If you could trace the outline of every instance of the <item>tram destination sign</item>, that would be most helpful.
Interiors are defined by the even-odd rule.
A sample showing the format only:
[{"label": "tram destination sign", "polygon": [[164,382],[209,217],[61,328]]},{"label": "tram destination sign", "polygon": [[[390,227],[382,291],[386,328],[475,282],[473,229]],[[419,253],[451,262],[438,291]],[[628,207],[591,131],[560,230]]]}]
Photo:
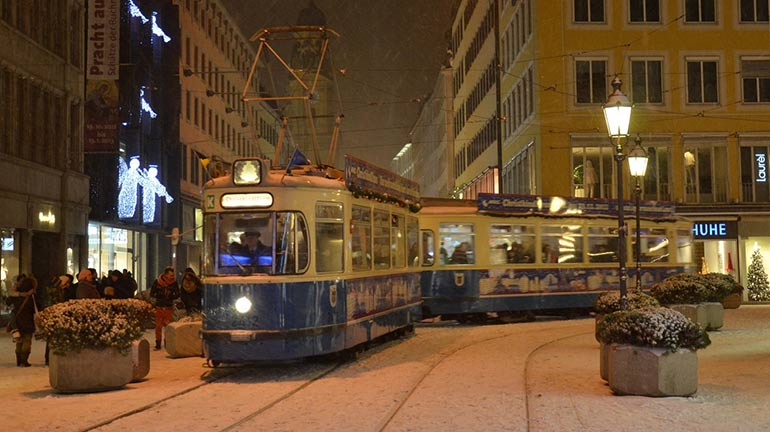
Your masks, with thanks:
[{"label": "tram destination sign", "polygon": [[347,155],[345,157],[345,178],[347,187],[352,190],[357,189],[371,193],[386,194],[391,197],[407,202],[415,203],[419,201],[419,184],[400,176],[392,172],[378,167],[360,159]]},{"label": "tram destination sign", "polygon": [[[559,197],[528,195],[513,195],[480,193],[477,199],[478,211],[498,212],[502,213],[519,214],[568,215],[572,214],[581,215],[616,216],[618,207],[616,200],[567,197]],[[640,201],[640,217],[659,218],[674,217],[675,207],[674,202],[651,201]],[[634,215],[636,210],[634,201],[624,201],[624,215]]]}]

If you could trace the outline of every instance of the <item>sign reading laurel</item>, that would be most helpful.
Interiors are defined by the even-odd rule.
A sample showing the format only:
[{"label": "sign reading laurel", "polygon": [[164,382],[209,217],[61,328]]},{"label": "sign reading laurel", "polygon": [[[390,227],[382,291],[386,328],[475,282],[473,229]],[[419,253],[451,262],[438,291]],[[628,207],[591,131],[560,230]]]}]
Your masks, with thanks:
[{"label": "sign reading laurel", "polygon": [[345,155],[345,178],[347,187],[351,190],[359,190],[368,193],[373,193],[383,195],[400,201],[407,204],[416,203],[419,201],[419,185],[415,182],[407,179],[387,170],[375,166],[367,162],[348,155]]}]

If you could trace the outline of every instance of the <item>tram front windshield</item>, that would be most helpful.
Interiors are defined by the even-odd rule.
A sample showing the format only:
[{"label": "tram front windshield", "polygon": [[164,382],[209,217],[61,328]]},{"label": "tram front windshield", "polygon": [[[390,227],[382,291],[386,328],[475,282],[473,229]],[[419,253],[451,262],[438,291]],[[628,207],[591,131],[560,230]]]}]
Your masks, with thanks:
[{"label": "tram front windshield", "polygon": [[205,220],[206,244],[206,259],[205,268],[206,274],[235,274],[242,275],[259,273],[275,275],[304,273],[308,265],[307,234],[307,225],[303,216],[297,212],[262,212],[258,213],[227,213],[207,215]]}]

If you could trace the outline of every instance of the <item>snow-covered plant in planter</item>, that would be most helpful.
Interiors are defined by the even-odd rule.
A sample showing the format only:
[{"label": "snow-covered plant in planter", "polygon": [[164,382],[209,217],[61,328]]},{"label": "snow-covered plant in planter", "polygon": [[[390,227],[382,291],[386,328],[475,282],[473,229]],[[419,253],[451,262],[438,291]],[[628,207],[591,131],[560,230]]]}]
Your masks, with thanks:
[{"label": "snow-covered plant in planter", "polygon": [[721,302],[730,291],[720,278],[717,284],[717,276],[708,277],[700,274],[687,274],[683,273],[671,276],[651,287],[650,294],[662,304],[674,309],[684,314],[693,321],[707,329],[713,330],[723,327],[723,307]]},{"label": "snow-covered plant in planter", "polygon": [[597,323],[597,337],[602,344],[608,347],[606,362],[607,380],[614,393],[652,396],[687,396],[697,392],[697,350],[707,347],[711,342],[705,330],[677,311],[663,307],[646,308],[612,312],[602,317]]},{"label": "snow-covered plant in planter", "polygon": [[153,306],[139,299],[108,300],[82,299],[56,304],[42,311],[36,318],[41,336],[48,342],[53,354],[50,358],[49,379],[53,388],[61,392],[78,392],[99,391],[123,386],[133,379],[134,367],[130,352],[135,341],[141,339],[144,331],[142,322],[153,313]]},{"label": "snow-covered plant in planter", "polygon": [[707,281],[711,294],[712,301],[716,301],[721,302],[727,309],[730,302],[730,308],[737,308],[740,304],[742,300],[743,286],[737,283],[731,275],[719,273],[708,273],[701,276]]},{"label": "snow-covered plant in planter", "polygon": [[[594,303],[594,311],[598,314],[605,314],[621,310],[620,301],[620,295],[618,291],[607,291],[598,296]],[[659,302],[653,297],[643,292],[634,290],[628,293],[627,300],[628,309],[637,309],[641,308],[659,306]]]},{"label": "snow-covered plant in planter", "polygon": [[711,343],[706,331],[679,312],[663,307],[650,307],[639,309],[611,312],[597,321],[597,335],[601,343],[610,344],[623,344],[661,348],[673,351],[680,349],[688,349],[695,350],[707,347]]}]

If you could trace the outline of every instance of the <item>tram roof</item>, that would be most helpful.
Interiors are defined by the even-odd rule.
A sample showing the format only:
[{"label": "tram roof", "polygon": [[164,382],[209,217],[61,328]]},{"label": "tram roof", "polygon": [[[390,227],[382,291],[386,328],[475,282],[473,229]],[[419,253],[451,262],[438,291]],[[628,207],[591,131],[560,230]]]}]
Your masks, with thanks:
[{"label": "tram roof", "polygon": [[[329,167],[320,167],[308,165],[294,167],[288,171],[285,169],[268,169],[258,186],[259,187],[300,188],[298,187],[346,190],[343,173],[335,168]],[[222,188],[249,187],[234,184],[233,175],[229,174],[211,180],[207,183],[207,187],[214,188]]]}]

